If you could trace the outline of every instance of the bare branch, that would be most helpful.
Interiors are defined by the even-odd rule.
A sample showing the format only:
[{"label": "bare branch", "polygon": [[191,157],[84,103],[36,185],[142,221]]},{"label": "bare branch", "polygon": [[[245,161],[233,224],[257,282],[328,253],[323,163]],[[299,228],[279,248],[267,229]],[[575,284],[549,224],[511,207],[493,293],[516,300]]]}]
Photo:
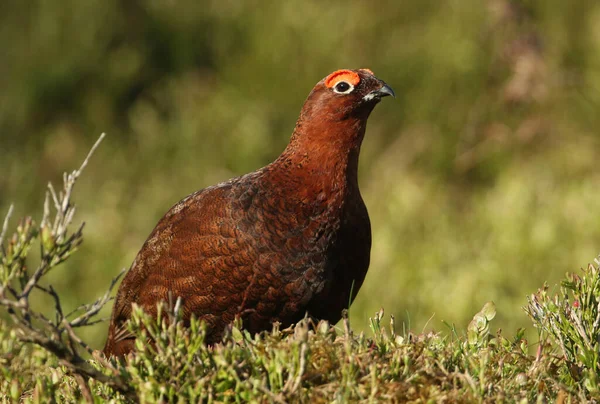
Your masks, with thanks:
[{"label": "bare branch", "polygon": [[0,246],[2,246],[4,237],[6,233],[9,221],[14,209],[14,205],[12,204],[11,204],[5,217],[3,224],[2,229],[0,232]]},{"label": "bare branch", "polygon": [[[88,402],[93,398],[86,379],[92,378],[111,387],[133,401],[137,401],[135,390],[128,385],[119,374],[118,369],[105,359],[100,359],[106,369],[112,372],[112,377],[97,370],[77,352],[82,349],[91,354],[93,350],[75,333],[74,328],[95,324],[99,321],[93,319],[111,298],[112,291],[125,270],[113,279],[108,290],[92,304],[82,305],[65,317],[58,292],[50,285],[46,287],[39,284],[42,277],[59,264],[69,258],[83,239],[83,223],[72,233],[68,229],[73,220],[76,210],[70,198],[76,181],[106,134],[102,134],[93,146],[79,168],[68,174],[64,173],[62,190],[57,192],[51,183],[48,184],[41,223],[38,228],[33,228],[31,220],[26,222],[16,235],[24,238],[25,242],[20,242],[11,252],[12,265],[10,271],[19,287],[8,285],[0,285],[0,306],[6,308],[21,341],[33,343],[54,354],[59,360],[76,378]],[[56,319],[53,321],[31,308],[29,302],[30,294],[35,290],[53,298]],[[40,262],[32,273],[28,273],[23,256],[28,253],[31,242],[37,237],[41,237]],[[13,209],[11,205],[0,233],[0,246],[4,238]],[[52,199],[56,211],[52,220],[50,199]],[[78,316],[70,321],[69,316]]]},{"label": "bare branch", "polygon": [[30,293],[43,275],[49,267],[50,263],[46,260],[42,260],[42,261],[31,277],[29,279],[20,295],[20,300],[26,301]]},{"label": "bare branch", "polygon": [[102,133],[97,140],[90,150],[79,169],[74,172],[74,176],[73,180],[77,179],[83,170],[87,165],[91,157],[101,142],[104,138],[106,134]]},{"label": "bare branch", "polygon": [[106,293],[94,303],[90,305],[86,305],[82,307],[86,310],[83,314],[73,320],[69,322],[69,326],[74,328],[83,326],[88,325],[90,318],[96,315],[104,306],[107,302],[111,300],[110,296],[114,288],[118,281],[126,271],[126,269],[122,269],[122,270],[112,281]]},{"label": "bare branch", "polygon": [[50,196],[48,191],[47,190],[44,202],[43,214],[41,223],[41,227],[44,227],[48,225],[49,215],[50,217],[49,198]]}]

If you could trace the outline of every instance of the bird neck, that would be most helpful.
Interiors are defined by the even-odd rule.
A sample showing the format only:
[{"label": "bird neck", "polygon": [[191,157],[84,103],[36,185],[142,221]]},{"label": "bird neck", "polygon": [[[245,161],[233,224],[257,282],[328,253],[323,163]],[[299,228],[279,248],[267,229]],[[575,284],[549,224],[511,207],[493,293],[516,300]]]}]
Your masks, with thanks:
[{"label": "bird neck", "polygon": [[358,191],[358,161],[360,148],[366,127],[366,120],[352,119],[347,119],[342,121],[332,122],[315,122],[308,124],[299,120],[288,146],[274,164],[282,169],[289,176],[295,179],[293,182],[300,193],[313,193],[330,195],[335,194],[344,195],[354,190]]}]

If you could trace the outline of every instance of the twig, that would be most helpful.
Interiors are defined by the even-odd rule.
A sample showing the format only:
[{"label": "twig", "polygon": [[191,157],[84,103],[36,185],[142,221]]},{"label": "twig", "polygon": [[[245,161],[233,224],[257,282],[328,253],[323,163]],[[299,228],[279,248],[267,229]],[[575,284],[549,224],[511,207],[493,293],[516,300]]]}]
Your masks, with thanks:
[{"label": "twig", "polygon": [[300,354],[300,360],[298,374],[297,376],[290,392],[293,393],[297,391],[301,384],[303,375],[304,375],[306,368],[306,364],[307,348],[308,346],[306,342],[304,342],[301,347]]},{"label": "twig", "polygon": [[579,316],[573,311],[571,311],[570,314],[571,319],[574,321],[574,326],[582,338],[585,344],[588,349],[593,350],[593,348],[586,334],[585,328],[584,327]]},{"label": "twig", "polygon": [[0,232],[0,246],[4,245],[3,244],[3,240],[7,230],[9,220],[12,214],[14,209],[14,205],[12,204],[11,204],[5,217],[3,224],[2,229]]},{"label": "twig", "polygon": [[258,389],[265,394],[272,400],[277,403],[281,404],[285,404],[287,403],[282,397],[281,393],[277,395],[265,387],[261,385],[257,385]]},{"label": "twig", "polygon": [[87,403],[94,403],[93,397],[91,391],[91,390],[86,380],[81,375],[77,374],[74,376],[80,388],[81,392]]},{"label": "twig", "polygon": [[105,133],[102,133],[90,150],[88,154],[81,165],[79,169],[75,170],[68,176],[65,172],[64,178],[67,185],[65,188],[65,194],[62,200],[62,212],[66,213],[69,206],[72,190],[76,180],[78,179],[84,169],[87,165],[91,157],[105,136]]},{"label": "twig", "polygon": [[89,319],[97,314],[111,298],[110,296],[114,288],[118,281],[123,275],[127,271],[124,268],[117,276],[113,278],[109,287],[105,294],[95,302],[93,304],[85,306],[86,312],[73,320],[69,322],[69,326],[74,328],[83,326],[88,324]]},{"label": "twig", "polygon": [[74,179],[77,179],[83,170],[87,165],[91,157],[101,142],[105,137],[106,135],[105,133],[101,133],[101,134],[88,153],[82,164],[78,170],[76,170],[76,173]]},{"label": "twig", "polygon": [[[73,220],[76,210],[71,201],[72,192],[76,181],[106,134],[102,134],[93,146],[79,168],[69,174],[63,174],[63,189],[58,193],[50,183],[46,193],[42,220],[39,228],[26,234],[29,241],[45,231],[50,230],[51,247],[46,247],[42,239],[41,261],[30,276],[25,268],[25,260],[16,260],[17,264],[11,269],[21,287],[13,289],[10,285],[0,286],[0,305],[6,308],[21,341],[33,343],[54,354],[58,359],[74,376],[79,384],[84,398],[89,402],[94,402],[87,380],[91,378],[107,385],[133,401],[139,401],[135,391],[119,374],[119,370],[105,360],[101,360],[104,366],[112,372],[113,376],[108,376],[97,370],[81,357],[77,350],[83,349],[93,355],[93,350],[74,332],[74,328],[97,323],[91,320],[111,298],[110,294],[125,270],[113,279],[107,292],[93,303],[81,306],[65,317],[59,296],[52,286],[45,287],[39,284],[42,277],[68,257],[83,240],[83,223],[76,231],[69,233],[68,228]],[[37,290],[51,297],[54,302],[56,318],[53,322],[42,314],[30,308],[29,299],[33,290]],[[11,205],[0,233],[0,246],[4,238],[13,209]],[[56,211],[50,229],[50,198]],[[12,254],[25,255],[30,244],[19,246],[20,250]],[[13,299],[7,297],[7,290]],[[72,320],[68,319],[72,316],[78,316]]]}]

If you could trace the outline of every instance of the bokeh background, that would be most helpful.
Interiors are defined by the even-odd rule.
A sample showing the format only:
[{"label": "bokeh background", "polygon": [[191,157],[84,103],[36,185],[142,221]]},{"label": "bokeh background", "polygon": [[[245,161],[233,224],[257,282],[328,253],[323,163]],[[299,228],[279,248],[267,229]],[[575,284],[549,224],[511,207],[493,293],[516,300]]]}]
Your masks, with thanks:
[{"label": "bokeh background", "polygon": [[[0,213],[15,202],[17,216],[32,214],[39,220],[46,183],[60,184],[62,172],[77,168],[101,131],[108,134],[76,187],[79,221],[86,221],[85,242],[77,254],[49,278],[69,309],[100,296],[120,269],[128,266],[157,221],[177,200],[198,189],[259,168],[273,160],[286,145],[305,97],[316,82],[335,69],[369,67],[396,90],[397,100],[385,99],[371,116],[360,160],[360,185],[372,219],[373,235],[372,264],[364,285],[350,312],[354,328],[367,329],[368,317],[382,307],[415,332],[429,329],[444,330],[442,320],[463,327],[486,301],[494,300],[499,312],[494,324],[509,333],[529,323],[521,308],[529,295],[546,281],[553,285],[567,272],[585,265],[600,251],[600,171],[597,167],[600,91],[600,3],[592,0],[444,0],[356,2],[286,1],[107,0],[7,1],[0,5]],[[83,337],[95,347],[103,346],[107,323],[88,329]]]}]

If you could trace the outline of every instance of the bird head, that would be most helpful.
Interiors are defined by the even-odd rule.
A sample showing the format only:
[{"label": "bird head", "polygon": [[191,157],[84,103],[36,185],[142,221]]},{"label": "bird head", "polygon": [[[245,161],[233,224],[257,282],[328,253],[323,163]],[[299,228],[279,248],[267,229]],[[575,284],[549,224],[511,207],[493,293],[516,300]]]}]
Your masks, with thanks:
[{"label": "bird head", "polygon": [[327,155],[343,156],[348,153],[359,148],[364,137],[368,117],[375,106],[383,97],[395,95],[392,89],[383,81],[374,76],[373,72],[368,69],[349,70],[345,69],[335,71],[316,84],[306,100],[289,143],[281,158],[285,160],[289,156],[297,154],[303,156],[309,151],[312,156],[320,155],[324,159],[328,159]]},{"label": "bird head", "polygon": [[331,73],[316,85],[306,101],[305,108],[309,109],[308,113],[315,111],[319,111],[320,116],[326,117],[330,120],[339,121],[353,118],[366,119],[377,103],[385,96],[395,96],[394,91],[383,81],[379,79],[368,69],[360,69],[354,70],[342,69]]}]

